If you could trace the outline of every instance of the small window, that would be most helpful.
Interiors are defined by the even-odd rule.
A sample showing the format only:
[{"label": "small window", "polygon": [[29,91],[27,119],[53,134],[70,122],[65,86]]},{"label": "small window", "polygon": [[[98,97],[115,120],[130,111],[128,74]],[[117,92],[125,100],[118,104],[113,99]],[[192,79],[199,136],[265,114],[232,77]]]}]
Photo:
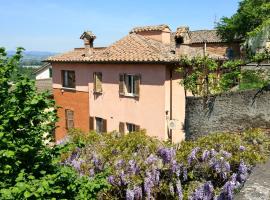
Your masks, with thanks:
[{"label": "small window", "polygon": [[98,93],[102,93],[102,73],[100,72],[94,72],[94,92]]},{"label": "small window", "polygon": [[62,73],[62,86],[68,88],[75,88],[75,71],[73,71],[63,70]]},{"label": "small window", "polygon": [[70,129],[74,128],[74,111],[67,109],[65,111],[66,124],[66,128],[68,129]]},{"label": "small window", "polygon": [[135,80],[134,75],[127,75],[126,78],[126,84],[125,82],[127,90],[127,94],[131,94],[131,95],[135,94]]},{"label": "small window", "polygon": [[131,96],[137,97],[139,96],[140,84],[140,75],[121,74],[120,74],[119,89],[119,91],[120,95]]},{"label": "small window", "polygon": [[135,124],[127,123],[126,124],[128,133],[135,132],[136,130],[136,125]]},{"label": "small window", "polygon": [[52,78],[52,68],[49,68],[49,77]]},{"label": "small window", "polygon": [[176,38],[175,39],[176,45],[179,45],[184,43],[184,41],[183,37],[178,37]]},{"label": "small window", "polygon": [[126,123],[127,131],[128,133],[137,132],[135,131],[140,131],[140,126],[135,124],[130,123]]},{"label": "small window", "polygon": [[96,132],[98,133],[107,132],[107,120],[97,117],[95,118],[96,120]]}]

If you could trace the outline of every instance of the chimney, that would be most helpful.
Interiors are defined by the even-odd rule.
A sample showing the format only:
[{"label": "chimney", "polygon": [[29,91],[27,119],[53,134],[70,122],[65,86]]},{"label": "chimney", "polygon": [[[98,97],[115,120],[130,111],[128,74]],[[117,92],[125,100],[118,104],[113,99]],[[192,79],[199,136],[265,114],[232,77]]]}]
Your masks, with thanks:
[{"label": "chimney", "polygon": [[93,53],[93,41],[95,40],[96,36],[90,31],[85,31],[80,37],[81,40],[82,38],[84,42],[85,52],[85,57],[88,57],[92,55]]},{"label": "chimney", "polygon": [[175,36],[176,44],[178,45],[184,43],[184,44],[188,44],[190,41],[190,34],[189,27],[187,26],[181,26],[183,27],[178,27],[176,31]]},{"label": "chimney", "polygon": [[149,26],[137,27],[133,28],[130,32],[131,34],[133,33],[144,36],[145,37],[161,42],[164,44],[170,44],[171,42],[171,31],[169,27],[170,26],[164,25],[158,25],[156,26]]}]

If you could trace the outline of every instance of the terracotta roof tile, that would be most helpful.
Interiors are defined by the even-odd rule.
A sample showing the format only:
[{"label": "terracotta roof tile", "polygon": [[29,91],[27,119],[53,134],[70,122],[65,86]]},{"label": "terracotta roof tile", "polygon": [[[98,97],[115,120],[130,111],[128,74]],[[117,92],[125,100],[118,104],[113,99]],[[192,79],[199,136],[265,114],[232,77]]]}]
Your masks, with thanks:
[{"label": "terracotta roof tile", "polygon": [[172,53],[170,45],[166,45],[152,39],[147,38],[143,36],[135,34],[130,34],[116,42],[110,46],[104,49],[98,50],[94,48],[93,54],[89,57],[85,57],[84,50],[78,49],[59,55],[50,57],[45,61],[52,62],[56,61],[63,62],[173,62],[177,61],[178,57]]},{"label": "terracotta roof tile", "polygon": [[163,25],[150,26],[146,26],[136,27],[131,30],[130,33],[135,33],[145,31],[161,31],[167,28],[170,29],[168,25],[162,24]]},{"label": "terracotta roof tile", "polygon": [[190,31],[191,43],[204,43],[204,39],[205,40],[209,43],[216,43],[223,42],[220,36],[218,35],[216,30],[200,30],[196,31]]}]

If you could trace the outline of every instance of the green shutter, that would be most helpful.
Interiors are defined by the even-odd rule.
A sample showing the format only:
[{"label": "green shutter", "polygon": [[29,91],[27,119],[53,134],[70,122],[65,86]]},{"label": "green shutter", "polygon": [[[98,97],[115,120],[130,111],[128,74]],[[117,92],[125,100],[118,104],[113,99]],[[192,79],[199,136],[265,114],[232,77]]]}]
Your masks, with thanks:
[{"label": "green shutter", "polygon": [[135,87],[135,96],[139,97],[140,93],[140,88],[141,76],[138,74],[134,76],[135,81],[134,79]]}]

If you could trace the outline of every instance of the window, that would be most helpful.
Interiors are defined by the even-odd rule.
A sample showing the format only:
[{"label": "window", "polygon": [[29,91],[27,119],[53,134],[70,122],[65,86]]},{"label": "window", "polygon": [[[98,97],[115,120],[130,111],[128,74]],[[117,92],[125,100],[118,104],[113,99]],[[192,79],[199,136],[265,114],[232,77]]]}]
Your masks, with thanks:
[{"label": "window", "polygon": [[52,78],[52,68],[49,68],[49,77]]},{"label": "window", "polygon": [[94,78],[93,76],[94,80],[94,92],[97,93],[102,93],[102,73],[100,72],[94,72]]},{"label": "window", "polygon": [[131,132],[135,132],[136,128],[135,124],[127,123],[126,122],[127,130],[130,134]]},{"label": "window", "polygon": [[120,74],[119,83],[119,93],[120,95],[131,96],[137,97],[139,96],[140,82],[140,75],[121,74]]},{"label": "window", "polygon": [[65,111],[66,124],[66,128],[69,129],[74,128],[74,111],[67,109]]},{"label": "window", "polygon": [[95,118],[96,120],[96,132],[98,133],[107,132],[107,120],[97,117]]},{"label": "window", "polygon": [[230,60],[234,58],[234,50],[232,48],[228,48],[226,53],[228,58],[229,60],[230,58]]},{"label": "window", "polygon": [[127,131],[129,133],[133,132],[138,131],[140,130],[140,126],[130,123],[126,123]]},{"label": "window", "polygon": [[75,71],[73,71],[63,70],[62,73],[62,86],[68,88],[75,88]]},{"label": "window", "polygon": [[179,45],[184,43],[184,38],[182,37],[176,37],[175,39],[176,45]]}]

